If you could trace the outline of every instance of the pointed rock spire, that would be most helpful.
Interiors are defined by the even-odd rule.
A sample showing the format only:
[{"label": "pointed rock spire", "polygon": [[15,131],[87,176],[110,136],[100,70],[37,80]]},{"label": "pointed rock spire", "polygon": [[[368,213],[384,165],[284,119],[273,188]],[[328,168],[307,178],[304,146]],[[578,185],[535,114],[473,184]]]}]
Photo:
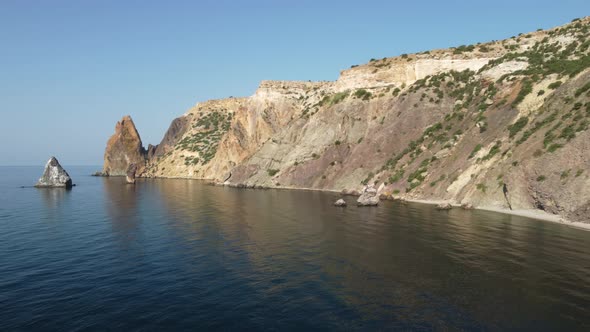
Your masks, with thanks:
[{"label": "pointed rock spire", "polygon": [[43,175],[41,177],[38,181],[35,187],[56,187],[71,188],[73,184],[72,185],[72,180],[67,172],[61,166],[56,158],[52,156],[46,164]]},{"label": "pointed rock spire", "polygon": [[116,125],[115,132],[109,139],[105,150],[104,159],[103,174],[107,176],[126,176],[128,168],[131,164],[135,164],[138,169],[145,165],[146,157],[146,152],[144,148],[139,134],[130,116],[126,115]]}]

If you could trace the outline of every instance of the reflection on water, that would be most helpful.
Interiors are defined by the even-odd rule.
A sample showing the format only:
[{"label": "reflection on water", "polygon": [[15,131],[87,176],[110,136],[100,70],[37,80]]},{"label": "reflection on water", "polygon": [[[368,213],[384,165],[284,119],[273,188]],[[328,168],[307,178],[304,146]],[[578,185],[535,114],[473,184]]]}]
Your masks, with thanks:
[{"label": "reflection on water", "polygon": [[[332,205],[335,195],[321,192],[240,190],[207,186],[197,181],[167,180],[153,180],[142,184],[156,191],[167,212],[169,225],[179,237],[191,244],[195,255],[202,255],[205,246],[208,255],[216,258],[215,263],[238,267],[239,284],[247,280],[256,285],[265,285],[263,294],[272,302],[289,300],[293,305],[304,306],[311,302],[318,306],[352,308],[348,315],[405,322],[399,327],[425,324],[431,328],[534,327],[560,326],[565,322],[574,323],[578,319],[568,320],[561,311],[552,313],[548,306],[569,312],[569,316],[586,316],[588,311],[551,294],[554,287],[560,288],[564,277],[583,276],[589,282],[588,266],[571,266],[576,271],[555,274],[553,266],[562,264],[561,255],[573,255],[572,261],[586,261],[589,257],[585,252],[564,253],[560,247],[588,243],[587,234],[549,223],[482,211],[452,210],[444,213],[426,205],[386,203],[380,208],[357,208],[335,209]],[[537,323],[540,312],[555,319],[555,325]],[[295,289],[307,289],[305,298],[293,298],[289,295]],[[514,317],[514,312],[519,312],[521,323],[508,324]],[[548,279],[541,283],[540,274]],[[522,310],[523,304],[531,310]]]},{"label": "reflection on water", "polygon": [[[42,197],[46,205],[38,212],[46,216],[58,210],[63,221],[46,233],[36,222],[35,214],[9,226],[0,235],[0,252],[11,252],[10,259],[0,260],[0,268],[11,273],[0,275],[0,293],[11,307],[0,313],[0,330],[29,329],[108,329],[125,330],[148,329],[186,329],[411,330],[588,330],[590,319],[590,234],[555,224],[483,211],[437,211],[433,206],[385,202],[377,208],[332,207],[336,194],[306,191],[236,189],[204,185],[201,181],[152,179],[126,185],[123,178],[91,178],[85,185],[97,184],[94,190],[76,190],[63,197]],[[33,256],[21,243],[38,246]],[[18,314],[27,311],[39,318],[32,320]]]},{"label": "reflection on water", "polygon": [[136,186],[127,184],[124,177],[113,177],[111,178],[101,178],[104,186],[104,199],[105,209],[110,217],[113,229],[118,238],[124,247],[128,247],[136,240],[140,218],[140,214],[137,208],[138,202],[138,194]]},{"label": "reflection on water", "polygon": [[35,188],[39,193],[40,191],[44,203],[48,211],[54,210],[61,205],[66,198],[66,196],[70,194],[72,188]]}]

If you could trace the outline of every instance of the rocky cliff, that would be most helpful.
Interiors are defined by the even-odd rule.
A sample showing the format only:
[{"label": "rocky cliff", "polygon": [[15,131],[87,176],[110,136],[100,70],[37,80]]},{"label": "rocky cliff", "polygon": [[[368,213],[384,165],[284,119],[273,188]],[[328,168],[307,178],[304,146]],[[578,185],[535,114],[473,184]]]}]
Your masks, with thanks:
[{"label": "rocky cliff", "polygon": [[147,177],[180,177],[209,179],[235,186],[307,188],[334,190],[361,190],[365,183],[376,184],[382,197],[394,196],[409,199],[442,200],[490,208],[513,209],[538,209],[576,221],[590,222],[590,91],[589,18],[583,18],[557,28],[520,35],[505,40],[381,59],[344,70],[336,82],[298,82],[264,81],[252,97],[206,101],[198,104],[174,122],[162,142],[155,150],[141,174]]},{"label": "rocky cliff", "polygon": [[126,176],[129,165],[134,164],[141,169],[146,164],[147,153],[144,148],[139,134],[130,116],[124,116],[116,125],[114,134],[109,139],[105,150],[104,159],[103,174],[107,176]]}]

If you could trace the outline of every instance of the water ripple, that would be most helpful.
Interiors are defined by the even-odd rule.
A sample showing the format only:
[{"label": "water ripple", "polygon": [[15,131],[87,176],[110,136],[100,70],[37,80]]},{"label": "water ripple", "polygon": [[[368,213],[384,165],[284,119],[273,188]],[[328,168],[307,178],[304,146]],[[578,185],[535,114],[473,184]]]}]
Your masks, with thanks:
[{"label": "water ripple", "polygon": [[[85,177],[91,170],[74,168],[71,172],[79,185],[71,191],[55,192],[30,189],[0,190],[0,330],[175,330],[214,329],[266,330],[270,329],[329,330],[588,330],[590,319],[590,234],[558,225],[484,211],[437,211],[433,206],[385,202],[377,208],[333,208],[332,203],[339,195],[316,192],[272,190],[242,190],[209,186],[191,180],[141,180],[134,186],[125,186],[122,179]],[[1,188],[18,188],[13,177],[0,177]]]}]

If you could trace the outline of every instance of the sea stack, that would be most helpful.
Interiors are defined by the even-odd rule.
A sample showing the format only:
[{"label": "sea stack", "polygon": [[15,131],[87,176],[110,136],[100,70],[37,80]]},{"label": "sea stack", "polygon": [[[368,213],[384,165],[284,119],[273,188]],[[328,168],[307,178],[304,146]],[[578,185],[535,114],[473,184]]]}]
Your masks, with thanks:
[{"label": "sea stack", "polygon": [[67,172],[63,168],[55,157],[52,156],[46,164],[43,174],[35,186],[39,188],[71,188],[73,185],[72,180]]},{"label": "sea stack", "polygon": [[130,165],[135,164],[138,169],[144,167],[146,161],[147,153],[142,144],[140,136],[131,117],[128,115],[122,118],[116,125],[115,132],[108,141],[104,156],[104,164],[102,174],[106,176],[126,176]]}]

